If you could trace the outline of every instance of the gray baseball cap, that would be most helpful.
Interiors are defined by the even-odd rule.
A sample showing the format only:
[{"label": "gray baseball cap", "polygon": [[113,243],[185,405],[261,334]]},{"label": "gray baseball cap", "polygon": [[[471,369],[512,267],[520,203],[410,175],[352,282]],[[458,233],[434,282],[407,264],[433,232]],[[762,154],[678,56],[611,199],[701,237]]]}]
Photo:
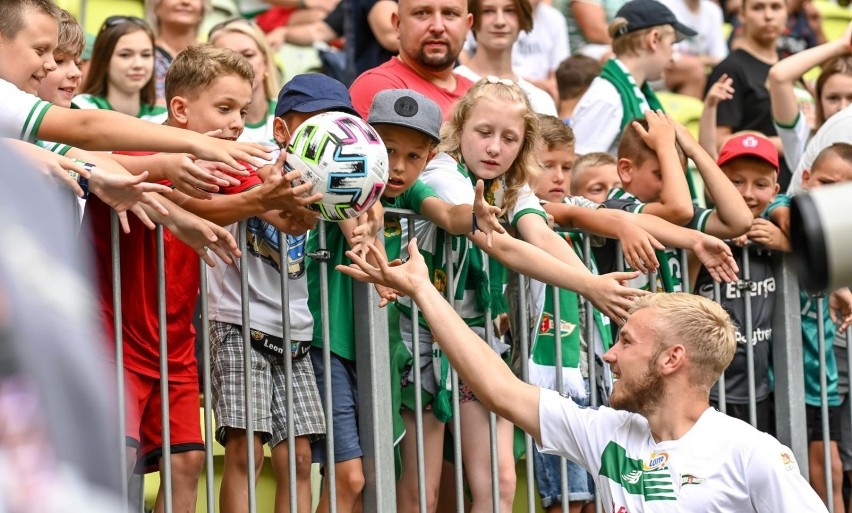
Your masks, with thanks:
[{"label": "gray baseball cap", "polygon": [[415,91],[408,89],[390,89],[381,91],[375,96],[368,117],[367,122],[371,124],[388,124],[406,127],[420,132],[439,142],[440,138],[440,130],[442,122],[442,114],[440,109],[434,101]]}]

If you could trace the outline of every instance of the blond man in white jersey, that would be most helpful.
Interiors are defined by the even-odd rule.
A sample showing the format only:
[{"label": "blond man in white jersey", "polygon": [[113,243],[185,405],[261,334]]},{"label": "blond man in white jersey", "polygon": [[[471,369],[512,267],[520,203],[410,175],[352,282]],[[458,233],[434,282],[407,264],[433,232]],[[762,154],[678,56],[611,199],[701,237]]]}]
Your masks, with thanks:
[{"label": "blond man in white jersey", "polygon": [[383,283],[409,296],[417,303],[430,326],[434,336],[461,377],[485,406],[532,434],[541,451],[564,456],[586,467],[596,478],[606,512],[620,513],[701,511],[706,512],[826,512],[826,508],[801,474],[791,451],[770,436],[709,407],[709,390],[733,358],[736,346],[733,324],[720,305],[699,296],[684,294],[653,294],[637,299],[615,345],[603,356],[618,378],[611,397],[612,408],[580,409],[567,397],[519,381],[492,350],[469,329],[431,283],[414,239],[409,246],[410,258],[406,264],[390,267],[374,248],[370,248],[380,265],[376,268],[352,253],[353,266],[337,268],[359,280]]}]

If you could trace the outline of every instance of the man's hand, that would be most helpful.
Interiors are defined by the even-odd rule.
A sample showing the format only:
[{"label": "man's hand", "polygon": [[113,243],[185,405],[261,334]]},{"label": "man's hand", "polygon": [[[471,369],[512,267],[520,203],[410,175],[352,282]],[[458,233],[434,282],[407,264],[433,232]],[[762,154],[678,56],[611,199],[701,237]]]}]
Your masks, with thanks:
[{"label": "man's hand", "polygon": [[213,193],[219,192],[220,188],[239,185],[239,180],[232,175],[243,176],[248,176],[249,172],[243,168],[237,169],[227,166],[199,160],[189,154],[169,154],[170,163],[165,167],[165,176],[175,188],[191,197],[199,199],[210,199]]},{"label": "man's hand", "polygon": [[432,287],[429,277],[428,269],[422,256],[418,251],[416,238],[412,238],[408,245],[409,257],[408,262],[402,263],[399,259],[390,264],[380,250],[373,244],[368,245],[368,253],[377,261],[377,266],[373,266],[363,257],[352,251],[347,251],[346,255],[353,261],[349,266],[337,265],[337,270],[359,281],[373,283],[393,289],[412,298],[422,287]]},{"label": "man's hand", "polygon": [[736,281],[739,269],[733,256],[730,247],[721,240],[715,237],[705,234],[700,234],[699,238],[691,249],[715,281],[722,281],[729,283]]},{"label": "man's hand", "polygon": [[836,290],[830,295],[829,302],[829,310],[832,321],[839,326],[837,331],[845,331],[852,323],[852,293],[849,288],[844,287]]},{"label": "man's hand", "polygon": [[770,249],[787,252],[792,251],[791,243],[787,236],[781,230],[781,229],[766,219],[756,218],[750,230],[746,234],[749,240],[762,245]]},{"label": "man's hand", "polygon": [[662,111],[650,111],[645,111],[645,115],[649,126],[647,130],[639,123],[635,121],[632,123],[634,128],[642,139],[655,153],[659,153],[663,148],[674,147],[676,138],[675,123]]},{"label": "man's hand", "polygon": [[624,324],[629,314],[630,305],[637,297],[649,294],[650,292],[626,287],[624,283],[639,276],[639,272],[616,272],[600,276],[591,274],[592,283],[583,295],[588,298],[597,309],[620,325]]},{"label": "man's hand", "polygon": [[167,186],[144,182],[148,175],[147,171],[137,175],[110,173],[94,166],[89,179],[90,191],[115,210],[118,215],[124,233],[129,233],[130,229],[126,212],[130,210],[150,229],[154,229],[154,224],[149,218],[143,209],[136,207],[141,203],[147,205],[163,215],[168,215],[168,211],[151,193],[169,194],[172,190]]},{"label": "man's hand", "polygon": [[188,245],[211,267],[215,267],[215,261],[209,253],[208,249],[213,251],[223,261],[227,264],[232,264],[231,255],[238,258],[241,254],[236,241],[229,231],[222,227],[175,206],[171,209],[167,218],[165,227],[169,229],[175,236]]},{"label": "man's hand", "polygon": [[638,226],[628,223],[624,223],[619,229],[619,239],[621,243],[625,260],[629,267],[646,274],[650,271],[656,271],[659,267],[659,262],[656,256],[655,249],[660,250],[665,250],[664,245],[646,231]]},{"label": "man's hand", "polygon": [[484,197],[484,182],[481,180],[477,180],[475,191],[475,200],[473,206],[473,213],[476,219],[476,227],[486,235],[486,241],[487,247],[491,248],[493,233],[505,233],[505,229],[501,226],[498,217],[501,208],[488,204]]}]

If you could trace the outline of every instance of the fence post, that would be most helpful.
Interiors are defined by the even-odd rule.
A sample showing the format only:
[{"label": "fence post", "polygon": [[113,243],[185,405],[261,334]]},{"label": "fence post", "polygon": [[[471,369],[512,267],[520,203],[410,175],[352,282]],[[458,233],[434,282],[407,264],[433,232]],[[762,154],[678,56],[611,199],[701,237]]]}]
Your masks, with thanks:
[{"label": "fence post", "polygon": [[773,364],[775,380],[776,426],[778,439],[792,450],[799,464],[800,470],[804,477],[808,479],[808,447],[804,423],[805,411],[804,376],[802,346],[801,319],[801,307],[798,283],[791,255],[780,255],[776,261],[774,276],[776,281],[776,295],[775,310],[773,314]]},{"label": "fence post", "polygon": [[353,282],[353,303],[356,307],[355,323],[356,361],[359,409],[359,431],[363,454],[363,470],[366,482],[363,494],[363,510],[377,512],[396,511],[394,456],[392,414],[391,402],[389,345],[387,316],[385,311],[378,308],[378,297],[372,285]]}]

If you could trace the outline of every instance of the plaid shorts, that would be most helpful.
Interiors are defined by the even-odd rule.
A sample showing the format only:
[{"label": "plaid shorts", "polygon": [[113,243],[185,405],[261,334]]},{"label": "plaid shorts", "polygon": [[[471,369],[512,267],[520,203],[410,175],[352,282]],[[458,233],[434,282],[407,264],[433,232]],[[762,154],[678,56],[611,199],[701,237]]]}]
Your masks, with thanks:
[{"label": "plaid shorts", "polygon": [[[241,327],[233,324],[210,321],[212,392],[214,409],[217,421],[216,440],[224,446],[226,428],[246,429],[243,348]],[[279,356],[252,350],[252,373],[254,431],[263,434],[262,441],[273,447],[287,438],[287,426],[285,358],[291,358],[289,354]],[[326,432],[322,405],[319,395],[310,358],[304,357],[292,362],[293,403],[294,411],[294,432],[296,436],[308,436],[312,441],[321,438]]]}]

